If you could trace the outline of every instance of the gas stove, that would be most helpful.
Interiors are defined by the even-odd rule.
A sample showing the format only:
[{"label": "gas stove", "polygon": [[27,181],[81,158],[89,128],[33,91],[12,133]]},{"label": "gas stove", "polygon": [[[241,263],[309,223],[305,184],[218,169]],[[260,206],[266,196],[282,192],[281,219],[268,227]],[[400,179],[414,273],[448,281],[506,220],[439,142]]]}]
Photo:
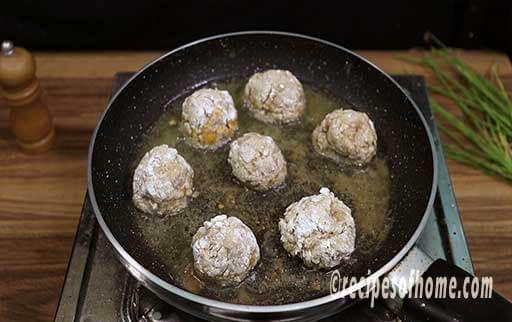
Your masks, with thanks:
[{"label": "gas stove", "polygon": [[[198,319],[167,304],[144,287],[134,278],[129,273],[118,260],[110,244],[97,223],[87,195],[86,196],[75,241],[55,319],[56,322],[80,322],[101,321],[146,322],[155,321],[169,322],[198,321]],[[438,155],[439,167],[438,190],[433,211],[423,232],[417,243],[420,248],[433,259],[442,258],[473,274],[473,267],[445,161],[438,133],[429,103],[424,79],[420,76],[395,76],[396,80],[406,89],[422,111],[431,129]],[[346,310],[323,321],[352,321],[356,322],[385,321],[396,321],[397,317],[391,312],[383,302],[377,301],[373,308],[364,300]],[[118,73],[113,88],[113,92],[117,91],[120,87],[132,74],[128,73]]]}]

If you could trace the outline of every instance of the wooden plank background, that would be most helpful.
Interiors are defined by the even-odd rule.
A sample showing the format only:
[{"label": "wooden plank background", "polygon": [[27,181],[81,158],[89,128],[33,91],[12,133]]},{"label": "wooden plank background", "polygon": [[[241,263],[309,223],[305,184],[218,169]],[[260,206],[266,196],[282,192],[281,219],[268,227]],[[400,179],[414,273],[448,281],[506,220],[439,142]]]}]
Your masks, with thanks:
[{"label": "wooden plank background", "polygon": [[[90,136],[100,113],[105,106],[109,96],[114,75],[118,71],[134,71],[161,53],[155,52],[94,52],[90,53],[36,53],[38,72],[45,94],[44,98],[54,115],[58,133],[57,146],[51,152],[35,156],[23,154],[17,150],[12,136],[7,129],[8,109],[0,99],[0,321],[52,321],[57,304],[86,188],[86,156]],[[512,301],[512,186],[449,160],[448,164],[477,274],[493,276],[495,288]],[[499,63],[500,73],[504,76],[508,88],[512,90],[512,67],[506,55],[493,52],[479,52],[463,51],[458,54],[468,63],[482,73],[487,73],[492,64]],[[433,76],[421,68],[398,61],[394,57],[398,52],[361,51],[360,53],[390,73],[416,73],[426,75],[429,82]],[[422,55],[415,51],[407,54]]]}]

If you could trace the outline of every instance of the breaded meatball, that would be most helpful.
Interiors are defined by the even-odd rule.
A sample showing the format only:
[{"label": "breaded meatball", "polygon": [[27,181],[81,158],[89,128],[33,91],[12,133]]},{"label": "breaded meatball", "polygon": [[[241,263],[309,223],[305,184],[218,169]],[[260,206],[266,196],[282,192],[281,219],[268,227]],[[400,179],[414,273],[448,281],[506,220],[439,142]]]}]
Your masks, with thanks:
[{"label": "breaded meatball", "polygon": [[191,244],[194,260],[194,267],[195,271],[200,278],[207,281],[211,281],[221,286],[236,286],[244,280],[259,261],[260,253],[256,238],[250,228],[237,218],[224,215],[219,215],[208,221],[204,222],[204,226],[200,227],[194,236]]},{"label": "breaded meatball", "polygon": [[181,130],[187,142],[195,147],[203,149],[215,149],[230,141],[238,129],[238,118],[232,97],[227,91],[212,89],[200,89],[185,99],[182,106],[182,111]]},{"label": "breaded meatball", "polygon": [[338,199],[326,188],[322,188],[319,194],[306,197],[297,202],[291,204],[286,210],[282,219],[280,219],[279,226],[283,246],[292,256],[299,256],[308,267],[317,268],[330,268],[336,266],[349,257],[354,250],[356,233],[355,224],[351,214],[351,209]]},{"label": "breaded meatball", "polygon": [[150,151],[146,153],[135,170],[133,180],[133,201],[136,207],[145,212],[150,214],[161,215],[174,215],[187,206],[188,198],[193,192],[193,182],[194,172],[192,168],[183,157],[178,154],[177,150],[170,148],[166,145],[161,145],[151,149]]},{"label": "breaded meatball", "polygon": [[359,112],[349,109],[338,109],[326,115],[322,122],[314,130],[312,136],[312,142],[315,150],[319,153],[339,163],[359,166],[363,166],[369,163],[376,154],[377,150],[377,135],[373,123],[369,118],[366,113]]},{"label": "breaded meatball", "polygon": [[249,80],[245,87],[244,91],[243,100],[244,104],[255,118],[266,123],[286,123],[298,120],[305,108],[306,104],[305,96],[302,84],[299,81],[291,72],[284,70],[268,70],[264,72],[254,74]]},{"label": "breaded meatball", "polygon": [[255,133],[247,133],[231,143],[228,160],[232,168],[232,172],[235,177],[243,183],[254,190],[263,191],[277,187],[283,183],[287,174],[286,162],[279,148],[272,138]]}]

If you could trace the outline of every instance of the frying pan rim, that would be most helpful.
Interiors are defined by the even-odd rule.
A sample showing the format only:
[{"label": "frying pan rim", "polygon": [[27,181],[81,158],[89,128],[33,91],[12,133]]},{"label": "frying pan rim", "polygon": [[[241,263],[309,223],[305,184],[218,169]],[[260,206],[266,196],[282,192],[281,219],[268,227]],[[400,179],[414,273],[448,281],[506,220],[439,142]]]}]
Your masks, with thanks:
[{"label": "frying pan rim", "polygon": [[[427,122],[415,102],[405,90],[389,75],[369,60],[340,45],[318,38],[296,33],[277,31],[255,30],[226,33],[203,38],[178,47],[158,57],[145,65],[124,83],[109,101],[105,109],[101,114],[91,137],[88,153],[87,175],[89,198],[95,215],[104,233],[125,265],[129,265],[128,270],[145,284],[155,291],[155,286],[166,291],[201,305],[238,312],[259,313],[277,313],[301,310],[325,304],[347,296],[367,285],[366,281],[377,278],[390,271],[394,266],[400,262],[416,242],[426,224],[433,205],[437,189],[438,163],[437,155],[432,135]],[[379,269],[371,274],[365,281],[361,281],[354,285],[334,294],[327,295],[307,301],[278,305],[266,305],[262,306],[254,305],[233,304],[211,299],[186,291],[163,280],[149,271],[135,260],[120,244],[111,232],[103,218],[95,196],[92,177],[92,159],[96,138],[104,118],[109,111],[111,106],[116,99],[130,83],[152,65],[175,53],[198,44],[221,38],[241,36],[248,35],[275,35],[299,38],[317,42],[345,52],[356,57],[375,69],[392,82],[403,94],[412,105],[421,121],[428,138],[432,155],[433,176],[430,196],[422,218],[411,238],[393,258]]]}]

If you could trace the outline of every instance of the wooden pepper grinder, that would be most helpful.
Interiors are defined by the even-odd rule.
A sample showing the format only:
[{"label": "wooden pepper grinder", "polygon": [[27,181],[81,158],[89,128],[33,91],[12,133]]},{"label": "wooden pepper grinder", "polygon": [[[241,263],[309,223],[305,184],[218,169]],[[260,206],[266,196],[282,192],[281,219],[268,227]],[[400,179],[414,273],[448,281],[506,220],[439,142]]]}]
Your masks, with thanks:
[{"label": "wooden pepper grinder", "polygon": [[38,153],[46,151],[51,148],[55,141],[55,131],[50,113],[47,107],[41,100],[41,91],[39,82],[35,75],[36,70],[35,61],[30,52],[23,48],[19,47],[14,47],[11,41],[3,41],[1,46],[0,61],[0,82],[1,92],[10,108],[10,128],[16,137],[16,141],[20,148],[27,152]]}]

